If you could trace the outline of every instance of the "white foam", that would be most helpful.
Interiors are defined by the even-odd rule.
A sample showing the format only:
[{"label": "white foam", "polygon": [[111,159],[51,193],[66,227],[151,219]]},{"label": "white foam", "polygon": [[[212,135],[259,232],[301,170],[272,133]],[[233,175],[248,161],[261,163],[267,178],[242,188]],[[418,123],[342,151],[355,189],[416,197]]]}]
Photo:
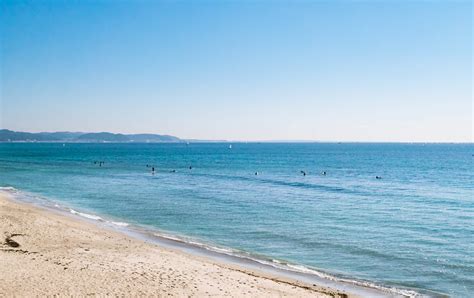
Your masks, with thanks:
[{"label": "white foam", "polygon": [[0,190],[4,191],[13,192],[18,192],[18,190],[17,189],[13,187],[8,186],[6,187],[0,187]]},{"label": "white foam", "polygon": [[276,259],[272,259],[272,262],[279,264],[283,264],[284,263]]},{"label": "white foam", "polygon": [[230,249],[227,249],[218,247],[210,246],[211,247],[205,246],[205,248],[209,250],[227,254],[234,255],[233,253],[236,252]]},{"label": "white foam", "polygon": [[114,224],[115,225],[125,227],[129,226],[129,224],[124,222],[119,222],[111,221],[110,223]]},{"label": "white foam", "polygon": [[74,211],[76,210],[70,209],[70,213],[84,217],[90,219],[94,220],[103,221],[103,219],[102,218],[98,216],[85,213]]},{"label": "white foam", "polygon": [[160,234],[155,233],[152,235],[159,237],[160,237],[171,240],[182,242],[184,242],[184,240],[176,237]]}]

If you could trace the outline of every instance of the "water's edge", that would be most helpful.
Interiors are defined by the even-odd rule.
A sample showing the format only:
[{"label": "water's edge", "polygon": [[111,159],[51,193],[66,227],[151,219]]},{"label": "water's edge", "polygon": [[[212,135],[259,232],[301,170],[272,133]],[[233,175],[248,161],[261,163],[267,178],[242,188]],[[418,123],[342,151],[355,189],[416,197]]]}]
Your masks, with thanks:
[{"label": "water's edge", "polygon": [[378,284],[374,282],[338,276],[311,268],[246,252],[219,246],[183,236],[161,231],[154,227],[132,224],[103,215],[92,214],[94,212],[73,209],[63,204],[38,195],[22,191],[12,187],[0,187],[0,193],[6,194],[10,198],[19,202],[33,205],[49,211],[56,212],[95,224],[102,228],[106,227],[123,233],[134,238],[146,241],[162,247],[178,250],[187,253],[231,265],[235,265],[246,269],[253,270],[308,284],[331,288],[339,291],[353,294],[363,297],[448,297],[448,295],[426,290]]}]

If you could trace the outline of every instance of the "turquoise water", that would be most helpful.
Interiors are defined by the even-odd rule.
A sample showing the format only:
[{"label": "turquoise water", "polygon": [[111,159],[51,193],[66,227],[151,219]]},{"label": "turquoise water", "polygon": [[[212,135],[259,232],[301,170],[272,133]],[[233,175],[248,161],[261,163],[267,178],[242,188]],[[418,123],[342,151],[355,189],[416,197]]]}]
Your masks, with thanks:
[{"label": "turquoise water", "polygon": [[[235,143],[230,150],[228,144],[62,144],[18,144],[0,143],[0,186],[8,186],[43,197],[80,211],[109,217],[121,222],[135,224],[226,248],[249,253],[256,256],[320,270],[337,276],[368,281],[385,286],[437,291],[456,297],[470,297],[474,292],[474,145],[428,144],[253,144]],[[156,172],[153,176],[147,165],[155,165]],[[93,162],[106,161],[102,168]]]}]

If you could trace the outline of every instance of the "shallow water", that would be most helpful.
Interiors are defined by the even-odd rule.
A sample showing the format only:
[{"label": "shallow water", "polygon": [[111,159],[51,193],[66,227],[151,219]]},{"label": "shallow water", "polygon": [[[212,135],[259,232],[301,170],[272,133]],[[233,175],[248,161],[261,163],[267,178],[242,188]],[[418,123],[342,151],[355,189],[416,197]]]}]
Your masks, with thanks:
[{"label": "shallow water", "polygon": [[[8,186],[44,197],[84,213],[107,216],[118,222],[135,224],[225,249],[229,248],[256,256],[320,270],[341,277],[355,278],[393,287],[433,290],[458,297],[467,297],[474,293],[474,196],[473,145],[431,144],[233,144],[232,149],[225,143],[201,144],[63,144],[2,143],[0,147],[0,186]],[[147,165],[155,165],[156,172],[153,176]],[[106,161],[102,168],[93,161]]]}]

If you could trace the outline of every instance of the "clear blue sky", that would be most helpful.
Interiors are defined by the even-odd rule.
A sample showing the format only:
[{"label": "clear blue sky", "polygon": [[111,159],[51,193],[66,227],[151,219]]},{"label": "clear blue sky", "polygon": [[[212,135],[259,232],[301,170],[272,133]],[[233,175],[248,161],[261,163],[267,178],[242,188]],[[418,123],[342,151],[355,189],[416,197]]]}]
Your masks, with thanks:
[{"label": "clear blue sky", "polygon": [[473,141],[472,66],[472,1],[208,1],[1,1],[1,90],[0,127],[24,131],[107,131],[127,133],[145,132],[170,134],[185,138],[245,140],[400,141]]}]

